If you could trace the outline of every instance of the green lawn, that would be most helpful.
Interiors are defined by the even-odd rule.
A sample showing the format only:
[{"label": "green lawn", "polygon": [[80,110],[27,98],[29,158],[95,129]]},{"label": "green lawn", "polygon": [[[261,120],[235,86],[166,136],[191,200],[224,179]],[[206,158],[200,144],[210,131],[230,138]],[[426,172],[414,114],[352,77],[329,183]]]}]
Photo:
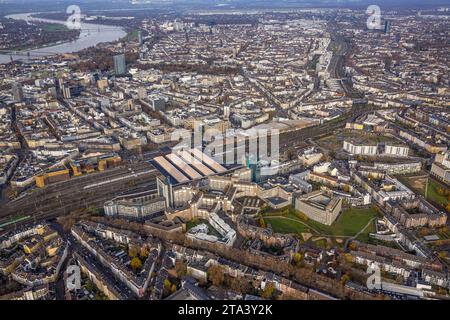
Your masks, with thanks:
[{"label": "green lawn", "polygon": [[138,38],[138,34],[139,30],[135,29],[132,29],[134,30],[129,31],[127,35],[126,36],[126,41],[132,41],[137,39]]},{"label": "green lawn", "polygon": [[438,204],[445,208],[448,204],[449,203],[448,198],[447,196],[438,194],[437,189],[440,187],[444,189],[446,187],[442,185],[430,178],[428,181],[428,186],[427,190],[426,199],[430,201]]},{"label": "green lawn", "polygon": [[203,222],[199,219],[193,219],[187,222],[186,223],[186,230],[189,230],[194,227],[202,223]]},{"label": "green lawn", "polygon": [[45,26],[44,24],[43,30],[50,32],[57,32],[66,31],[70,30],[65,26],[67,25],[59,24],[46,24]]},{"label": "green lawn", "polygon": [[327,249],[328,245],[327,241],[325,240],[327,239],[321,239],[314,242],[314,243],[317,247],[325,249]]},{"label": "green lawn", "polygon": [[297,234],[309,232],[314,233],[313,231],[302,223],[300,221],[297,217],[292,217],[297,220],[299,221],[294,221],[276,217],[277,218],[266,218],[265,221],[266,225],[270,223],[271,224],[274,231],[278,233],[295,233]]},{"label": "green lawn", "polygon": [[[419,181],[413,176],[397,176],[398,179],[408,187],[424,196],[431,203],[436,206],[441,206],[444,210],[449,203],[448,196],[438,194],[438,188],[442,188],[443,191],[448,190],[448,187],[432,178],[431,176],[427,179],[425,178],[423,182],[419,184],[420,186],[419,188],[416,183],[412,183]],[[427,186],[424,185],[427,183]]]},{"label": "green lawn", "polygon": [[[342,213],[334,223],[330,226],[325,226],[315,221],[311,221],[311,224],[313,227],[322,228],[326,234],[341,235],[352,236],[359,232],[369,221],[377,215],[377,213],[374,209],[370,208],[366,209],[359,209],[351,208],[346,211]],[[370,230],[370,226],[366,231]],[[372,230],[374,232],[374,225]]]},{"label": "green lawn", "polygon": [[[284,217],[267,217],[265,222],[271,224],[275,232],[284,233],[295,233],[299,234],[303,232],[310,232],[315,235],[348,236],[353,236],[359,232],[371,219],[377,216],[377,212],[372,208],[360,209],[351,208],[341,214],[338,218],[330,227],[309,219],[303,222],[297,215],[290,213]],[[369,226],[359,237],[368,237],[369,232],[375,232],[375,225],[373,221]]]},{"label": "green lawn", "polygon": [[211,228],[211,227],[208,221],[204,219],[194,218],[186,223],[186,230],[189,230],[196,226],[201,224],[205,224],[209,227]]}]

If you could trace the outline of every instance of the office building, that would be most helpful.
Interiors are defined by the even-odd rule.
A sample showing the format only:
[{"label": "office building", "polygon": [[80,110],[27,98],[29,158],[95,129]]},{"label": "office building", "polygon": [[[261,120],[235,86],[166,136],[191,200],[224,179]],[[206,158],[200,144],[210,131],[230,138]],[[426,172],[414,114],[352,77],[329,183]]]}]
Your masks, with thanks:
[{"label": "office building", "polygon": [[331,225],[336,219],[340,213],[342,209],[342,199],[338,198],[331,197],[322,191],[318,190],[301,196],[297,196],[294,201],[295,209],[305,214],[309,218],[320,223],[327,225]]},{"label": "office building", "polygon": [[14,83],[12,86],[12,92],[14,100],[14,102],[22,102],[24,99],[23,89],[21,84],[19,83]]},{"label": "office building", "polygon": [[125,54],[120,54],[113,57],[114,61],[114,70],[116,75],[123,75],[127,73],[126,67]]}]

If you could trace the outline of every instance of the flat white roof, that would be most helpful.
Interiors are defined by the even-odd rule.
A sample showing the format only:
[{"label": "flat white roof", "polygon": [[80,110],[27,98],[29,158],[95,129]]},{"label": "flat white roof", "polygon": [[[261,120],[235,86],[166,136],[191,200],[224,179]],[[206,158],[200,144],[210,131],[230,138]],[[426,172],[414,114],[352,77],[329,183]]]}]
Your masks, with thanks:
[{"label": "flat white roof", "polygon": [[154,158],[154,162],[155,161],[176,180],[180,183],[182,182],[186,182],[190,180],[177,169],[167,160],[163,157],[161,156]]},{"label": "flat white roof", "polygon": [[215,171],[218,173],[221,173],[227,171],[224,167],[199,150],[194,148],[190,150],[190,153],[194,155],[197,158],[205,163]]},{"label": "flat white roof", "polygon": [[206,176],[213,175],[216,173],[210,169],[202,163],[202,162],[186,151],[184,150],[183,150],[179,152],[179,154],[187,163],[191,165],[199,171],[204,175]]},{"label": "flat white roof", "polygon": [[192,179],[197,179],[202,178],[202,175],[201,175],[188,164],[175,154],[172,153],[165,156],[180,169],[182,173],[187,175],[188,176]]}]

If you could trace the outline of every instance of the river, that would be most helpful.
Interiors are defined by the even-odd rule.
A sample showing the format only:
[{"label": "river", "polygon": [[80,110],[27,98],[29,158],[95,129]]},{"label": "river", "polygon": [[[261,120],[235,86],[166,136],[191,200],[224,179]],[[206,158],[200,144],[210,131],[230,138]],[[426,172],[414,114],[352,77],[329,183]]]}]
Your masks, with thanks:
[{"label": "river", "polygon": [[[29,50],[20,51],[22,54],[17,55],[13,54],[0,54],[0,64],[10,62],[11,60],[10,55],[15,60],[22,60],[27,59],[27,52],[30,52],[30,58],[36,58],[36,56],[45,56],[51,54],[73,53],[89,47],[94,46],[102,42],[111,42],[116,41],[125,36],[126,34],[123,28],[112,26],[108,26],[89,23],[81,22],[81,31],[79,36],[76,40]],[[65,21],[54,20],[32,17],[30,13],[22,13],[20,14],[13,14],[6,17],[8,18],[30,22],[43,22],[65,24]]]}]

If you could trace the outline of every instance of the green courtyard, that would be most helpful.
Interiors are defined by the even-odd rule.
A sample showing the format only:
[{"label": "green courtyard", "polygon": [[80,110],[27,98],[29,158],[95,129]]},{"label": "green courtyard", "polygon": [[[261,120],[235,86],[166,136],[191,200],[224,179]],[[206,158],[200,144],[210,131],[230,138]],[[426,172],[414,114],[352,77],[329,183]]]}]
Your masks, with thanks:
[{"label": "green courtyard", "polygon": [[434,203],[438,204],[444,208],[448,208],[447,207],[449,203],[449,192],[448,188],[444,185],[438,182],[433,179],[429,179],[428,181],[428,185],[426,189],[426,199],[433,203]]},{"label": "green courtyard", "polygon": [[213,235],[219,238],[221,237],[221,236],[215,228],[205,219],[194,218],[186,223],[186,231],[188,231],[196,226],[201,224],[205,224],[207,225],[209,230],[209,234]]},{"label": "green courtyard", "polygon": [[447,212],[450,212],[449,208],[448,208],[450,196],[450,191],[448,187],[442,183],[430,176],[428,177],[424,175],[417,176],[411,175],[403,175],[401,176],[397,176],[398,179],[408,187],[424,196],[430,203],[436,206],[447,210]]},{"label": "green courtyard", "polygon": [[307,218],[307,217],[291,208],[279,212],[267,212],[263,215],[266,226],[270,223],[274,231],[280,233],[291,233],[300,235],[303,233],[310,233],[314,236],[321,236],[335,238],[343,238],[355,236],[358,232],[362,231],[358,238],[362,240],[367,237],[371,232],[375,232],[375,219],[378,215],[377,211],[373,208],[351,208],[341,213],[337,220],[331,226],[327,226]]}]

